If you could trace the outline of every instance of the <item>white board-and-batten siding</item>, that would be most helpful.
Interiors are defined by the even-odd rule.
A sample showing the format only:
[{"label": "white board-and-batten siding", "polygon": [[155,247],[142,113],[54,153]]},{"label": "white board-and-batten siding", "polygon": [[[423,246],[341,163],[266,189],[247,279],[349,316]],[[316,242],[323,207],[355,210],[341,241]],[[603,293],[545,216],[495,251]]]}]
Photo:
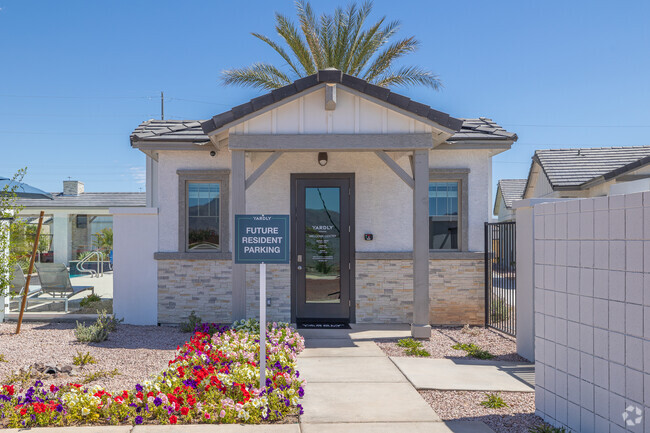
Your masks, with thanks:
[{"label": "white board-and-batten siding", "polygon": [[337,86],[336,109],[331,111],[325,109],[325,88],[319,88],[314,91],[234,126],[229,130],[229,134],[330,134],[378,134],[382,133],[393,134],[424,133],[434,133],[434,128],[428,124],[399,113],[387,107],[371,101],[364,97],[345,90],[341,86]]}]

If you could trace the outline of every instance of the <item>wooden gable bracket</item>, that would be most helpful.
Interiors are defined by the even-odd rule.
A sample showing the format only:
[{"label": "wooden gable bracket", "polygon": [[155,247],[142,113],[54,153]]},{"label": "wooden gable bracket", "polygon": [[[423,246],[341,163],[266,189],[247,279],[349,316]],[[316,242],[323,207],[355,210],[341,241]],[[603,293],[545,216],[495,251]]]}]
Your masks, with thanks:
[{"label": "wooden gable bracket", "polygon": [[263,161],[260,165],[245,181],[245,189],[248,189],[276,160],[281,156],[283,152],[279,151],[274,151],[267,159]]},{"label": "wooden gable bracket", "polygon": [[331,111],[335,110],[336,106],[336,84],[332,84],[328,83],[325,88],[325,111]]},{"label": "wooden gable bracket", "polygon": [[375,154],[398,176],[413,190],[415,184],[413,177],[412,177],[384,151],[375,151]]}]

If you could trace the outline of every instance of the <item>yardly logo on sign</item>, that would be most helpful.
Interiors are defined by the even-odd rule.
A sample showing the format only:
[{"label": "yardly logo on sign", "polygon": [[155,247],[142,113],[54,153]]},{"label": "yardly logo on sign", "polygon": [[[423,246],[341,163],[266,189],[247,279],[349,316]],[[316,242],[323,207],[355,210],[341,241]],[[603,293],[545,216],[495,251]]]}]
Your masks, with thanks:
[{"label": "yardly logo on sign", "polygon": [[643,413],[642,409],[636,406],[629,405],[626,409],[622,414],[623,419],[628,427],[632,427],[641,424],[643,417]]}]

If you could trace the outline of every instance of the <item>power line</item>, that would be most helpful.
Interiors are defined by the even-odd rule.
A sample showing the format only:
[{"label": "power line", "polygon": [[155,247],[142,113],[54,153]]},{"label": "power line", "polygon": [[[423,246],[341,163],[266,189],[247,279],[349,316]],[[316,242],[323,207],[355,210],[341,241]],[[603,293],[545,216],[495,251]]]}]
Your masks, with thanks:
[{"label": "power line", "polygon": [[523,127],[529,127],[552,128],[650,128],[650,125],[577,125],[555,124],[522,124],[506,123],[502,124],[506,126]]},{"label": "power line", "polygon": [[155,96],[74,96],[68,95],[64,96],[50,95],[26,95],[4,94],[0,94],[0,97],[21,98],[57,99],[145,99],[150,100],[158,97]]}]

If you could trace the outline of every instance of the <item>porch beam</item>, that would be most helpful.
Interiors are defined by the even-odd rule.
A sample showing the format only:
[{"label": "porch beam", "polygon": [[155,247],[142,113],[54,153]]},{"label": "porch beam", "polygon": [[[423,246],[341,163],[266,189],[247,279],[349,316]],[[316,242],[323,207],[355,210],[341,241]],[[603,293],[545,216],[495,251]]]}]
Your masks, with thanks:
[{"label": "porch beam", "polygon": [[375,151],[375,153],[394,173],[398,176],[412,189],[414,188],[414,181],[412,177],[384,151]]},{"label": "porch beam", "polygon": [[232,150],[261,151],[272,151],[276,150],[289,151],[382,151],[409,151],[417,149],[433,149],[433,137],[431,133],[406,133],[404,134],[244,134],[240,135],[234,134],[229,136],[228,147]]},{"label": "porch beam", "polygon": [[[231,153],[231,192],[232,214],[230,227],[235,227],[234,220],[235,215],[246,213],[246,203],[245,199],[246,189],[245,166],[245,152],[240,150],[233,150]],[[244,264],[235,264],[233,253],[232,264],[232,320],[234,321],[246,318],[246,268]]]},{"label": "porch beam", "polygon": [[284,153],[280,151],[276,151],[271,154],[245,181],[245,189],[248,189],[280,156]]},{"label": "porch beam", "polygon": [[413,322],[411,326],[411,333],[413,338],[430,338],[431,330],[429,318],[430,305],[429,292],[429,268],[428,221],[429,217],[428,198],[429,168],[429,154],[427,150],[414,150],[413,155],[414,177],[413,200]]}]

